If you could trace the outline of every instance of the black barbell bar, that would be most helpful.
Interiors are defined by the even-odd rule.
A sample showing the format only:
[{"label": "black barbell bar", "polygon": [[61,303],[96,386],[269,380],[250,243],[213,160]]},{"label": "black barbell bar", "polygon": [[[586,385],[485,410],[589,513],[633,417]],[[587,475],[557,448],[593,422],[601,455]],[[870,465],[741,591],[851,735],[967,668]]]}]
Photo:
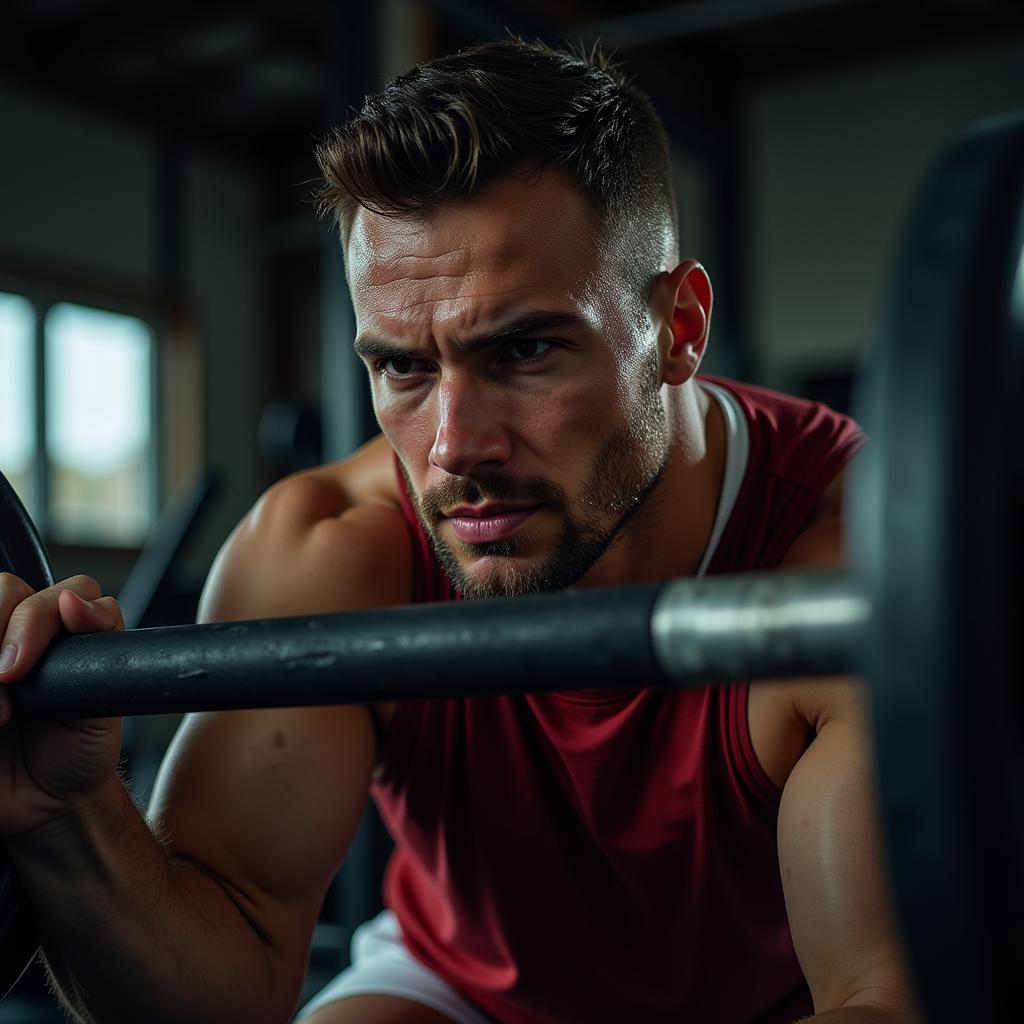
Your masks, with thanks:
[{"label": "black barbell bar", "polygon": [[868,600],[855,592],[844,573],[791,572],[680,579],[666,583],[573,591],[516,598],[424,605],[325,615],[159,628],[64,637],[52,646],[29,677],[12,690],[17,704],[39,715],[74,718],[250,708],[363,703],[430,697],[455,697],[607,687],[670,685],[681,687],[745,678],[780,678],[852,672],[869,617]]}]

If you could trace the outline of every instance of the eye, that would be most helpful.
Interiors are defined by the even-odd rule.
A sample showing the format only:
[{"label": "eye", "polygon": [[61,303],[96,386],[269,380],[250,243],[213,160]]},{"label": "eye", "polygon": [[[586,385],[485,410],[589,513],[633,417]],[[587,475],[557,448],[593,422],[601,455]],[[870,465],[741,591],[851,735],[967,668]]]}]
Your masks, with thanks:
[{"label": "eye", "polygon": [[527,338],[510,342],[502,354],[502,361],[517,362],[526,362],[543,357],[554,348],[554,343],[544,339]]},{"label": "eye", "polygon": [[397,355],[376,360],[375,368],[380,375],[398,380],[405,379],[423,371],[426,366],[426,362],[406,355]]}]

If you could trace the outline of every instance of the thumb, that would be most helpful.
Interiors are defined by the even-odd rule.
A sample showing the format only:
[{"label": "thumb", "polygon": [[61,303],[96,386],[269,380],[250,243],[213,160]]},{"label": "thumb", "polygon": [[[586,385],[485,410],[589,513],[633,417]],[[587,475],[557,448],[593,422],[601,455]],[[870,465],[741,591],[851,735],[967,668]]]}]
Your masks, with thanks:
[{"label": "thumb", "polygon": [[84,633],[119,630],[124,628],[123,614],[117,601],[111,597],[104,597],[89,601],[68,588],[59,593],[58,606],[64,628],[70,633]]}]

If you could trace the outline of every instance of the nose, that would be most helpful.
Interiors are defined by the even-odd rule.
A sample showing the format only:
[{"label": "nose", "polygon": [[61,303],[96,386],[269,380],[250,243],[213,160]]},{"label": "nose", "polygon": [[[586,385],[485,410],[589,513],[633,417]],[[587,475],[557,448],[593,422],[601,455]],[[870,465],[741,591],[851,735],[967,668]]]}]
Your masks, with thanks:
[{"label": "nose", "polygon": [[495,469],[507,461],[511,453],[511,440],[506,430],[501,426],[495,402],[485,392],[483,387],[465,374],[457,373],[442,380],[436,393],[437,411],[437,426],[429,462],[450,475],[467,476],[484,467]]}]

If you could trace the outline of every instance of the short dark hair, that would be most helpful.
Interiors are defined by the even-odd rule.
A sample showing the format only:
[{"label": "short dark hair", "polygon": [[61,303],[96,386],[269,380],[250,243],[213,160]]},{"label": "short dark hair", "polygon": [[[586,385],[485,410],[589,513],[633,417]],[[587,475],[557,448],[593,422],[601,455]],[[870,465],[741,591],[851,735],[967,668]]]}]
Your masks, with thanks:
[{"label": "short dark hair", "polygon": [[319,211],[334,221],[345,244],[358,206],[388,217],[427,211],[449,200],[463,198],[506,177],[518,166],[560,167],[570,174],[596,214],[607,237],[620,242],[626,275],[645,301],[654,276],[676,255],[678,226],[666,132],[649,98],[598,49],[576,53],[514,38],[478,45],[420,65],[389,82],[381,93],[367,97],[362,110],[323,141],[315,153],[325,180],[317,195]]}]

